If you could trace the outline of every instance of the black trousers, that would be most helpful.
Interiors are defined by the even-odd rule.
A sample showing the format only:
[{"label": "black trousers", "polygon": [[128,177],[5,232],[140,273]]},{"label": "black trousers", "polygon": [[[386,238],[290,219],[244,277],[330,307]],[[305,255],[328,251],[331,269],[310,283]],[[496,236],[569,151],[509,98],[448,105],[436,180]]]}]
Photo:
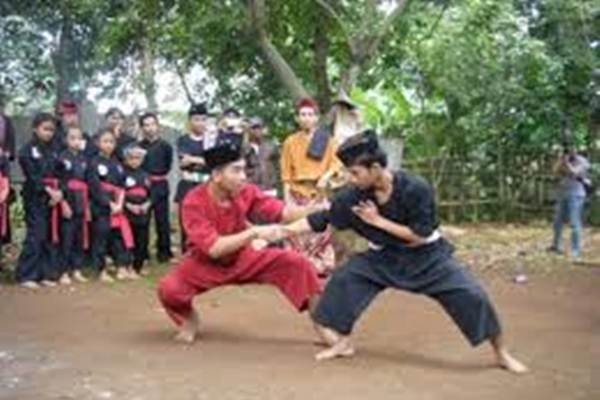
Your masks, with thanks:
[{"label": "black trousers", "polygon": [[62,219],[61,224],[61,273],[72,272],[76,270],[80,270],[83,265],[85,257],[85,251],[83,247],[83,225],[84,215],[74,215],[69,219]]},{"label": "black trousers", "polygon": [[313,314],[313,320],[342,334],[348,334],[352,332],[355,323],[374,298],[386,288],[394,288],[428,296],[438,302],[457,325],[470,343],[474,346],[500,333],[501,327],[494,308],[485,292],[472,275],[455,260],[444,245],[434,244],[430,250],[401,255],[386,251],[369,251],[355,255],[343,266],[334,272],[324,291],[320,301]]},{"label": "black trousers", "polygon": [[133,216],[128,214],[128,219],[133,233],[135,246],[133,252],[133,267],[138,273],[141,269],[145,261],[149,259],[148,248],[150,222],[148,216]]},{"label": "black trousers", "polygon": [[59,246],[52,243],[50,232],[50,209],[46,204],[24,197],[24,205],[26,229],[26,234],[15,271],[15,278],[17,282],[51,280],[55,280],[60,276],[59,255]]},{"label": "black trousers", "polygon": [[181,254],[185,253],[187,249],[187,236],[184,229],[183,222],[181,218],[181,209],[184,199],[188,192],[195,188],[196,186],[200,185],[200,182],[196,182],[181,179],[178,183],[176,192],[175,201],[178,205],[178,219],[180,231],[180,240]]},{"label": "black trousers", "polygon": [[162,261],[167,260],[173,257],[171,250],[169,200],[169,195],[168,182],[163,182],[153,183],[151,189],[151,213],[153,214],[157,236],[157,240],[156,244],[157,248],[157,258]]},{"label": "black trousers", "polygon": [[120,267],[131,265],[131,253],[125,246],[123,239],[119,230],[110,228],[110,216],[99,216],[94,219],[93,226],[93,237],[91,251],[92,265],[97,272],[103,271],[105,267],[105,259],[107,255],[110,255],[114,262],[115,266]]}]

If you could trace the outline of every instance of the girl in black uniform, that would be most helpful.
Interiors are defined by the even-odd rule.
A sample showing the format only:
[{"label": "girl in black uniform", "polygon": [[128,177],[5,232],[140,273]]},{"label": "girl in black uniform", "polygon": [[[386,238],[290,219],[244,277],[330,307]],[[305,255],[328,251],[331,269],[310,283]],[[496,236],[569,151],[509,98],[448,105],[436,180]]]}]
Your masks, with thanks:
[{"label": "girl in black uniform", "polygon": [[52,140],[55,129],[55,120],[51,114],[41,113],[35,116],[33,120],[33,138],[19,149],[18,160],[25,177],[22,194],[25,214],[26,235],[15,272],[16,280],[24,287],[33,289],[38,288],[40,283],[45,286],[55,286],[59,276],[58,263],[58,251],[60,243],[59,229],[60,217],[60,207],[63,197],[59,180],[60,164]]},{"label": "girl in black uniform", "polygon": [[113,154],[116,147],[116,141],[112,132],[107,129],[101,129],[96,136],[96,144],[99,150],[98,156],[92,160],[88,173],[88,181],[91,197],[91,206],[93,221],[93,238],[91,251],[92,263],[95,269],[99,272],[100,280],[106,282],[113,282],[113,278],[108,274],[105,268],[105,258],[108,253],[111,257],[117,269],[117,279],[122,280],[130,277],[131,251],[134,246],[133,235],[127,219],[124,213],[125,194],[124,185],[124,169]]},{"label": "girl in black uniform", "polygon": [[87,282],[86,278],[82,275],[81,270],[84,260],[85,252],[89,250],[90,239],[89,224],[91,217],[89,206],[89,192],[86,180],[87,174],[88,161],[81,148],[81,143],[83,139],[83,135],[80,129],[76,127],[67,128],[66,137],[66,149],[60,154],[60,161],[62,165],[61,183],[65,191],[61,224],[61,253],[62,273],[60,284],[70,284],[72,278],[79,282]]},{"label": "girl in black uniform", "polygon": [[133,267],[132,276],[136,277],[140,274],[145,274],[143,267],[148,258],[149,222],[150,218],[149,211],[151,206],[150,197],[150,186],[149,175],[141,167],[145,153],[143,149],[135,144],[133,144],[124,149],[123,153],[125,165],[125,211],[133,232],[134,240],[135,244],[133,252]]}]

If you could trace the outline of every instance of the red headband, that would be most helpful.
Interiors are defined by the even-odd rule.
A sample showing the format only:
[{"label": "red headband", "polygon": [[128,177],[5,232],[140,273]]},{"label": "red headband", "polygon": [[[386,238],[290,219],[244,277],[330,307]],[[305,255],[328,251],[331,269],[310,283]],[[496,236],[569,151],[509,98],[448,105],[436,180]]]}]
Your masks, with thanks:
[{"label": "red headband", "polygon": [[302,98],[297,101],[296,106],[296,112],[298,112],[303,108],[312,108],[315,112],[319,112],[319,107],[315,100],[311,98]]},{"label": "red headband", "polygon": [[60,103],[58,108],[59,114],[63,115],[66,114],[73,114],[77,113],[78,109],[76,103],[69,101],[64,101]]}]

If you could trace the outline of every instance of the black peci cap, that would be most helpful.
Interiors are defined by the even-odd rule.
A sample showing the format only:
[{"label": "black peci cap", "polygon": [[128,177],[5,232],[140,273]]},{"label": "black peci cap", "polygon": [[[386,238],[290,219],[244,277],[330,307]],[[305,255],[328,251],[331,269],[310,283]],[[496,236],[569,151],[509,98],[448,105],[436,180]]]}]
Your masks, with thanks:
[{"label": "black peci cap", "polygon": [[336,155],[345,166],[349,166],[359,157],[366,154],[375,154],[380,149],[376,132],[370,129],[352,136],[342,143],[337,150]]}]

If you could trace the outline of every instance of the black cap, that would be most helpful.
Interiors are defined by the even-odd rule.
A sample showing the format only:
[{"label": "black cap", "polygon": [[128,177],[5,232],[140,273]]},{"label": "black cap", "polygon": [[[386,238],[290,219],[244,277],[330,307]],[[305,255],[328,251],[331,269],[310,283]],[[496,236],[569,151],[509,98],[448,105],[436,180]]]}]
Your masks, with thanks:
[{"label": "black cap", "polygon": [[241,114],[236,108],[232,107],[227,107],[223,112],[223,117],[238,118],[242,117],[241,116]]},{"label": "black cap", "polygon": [[342,143],[337,150],[336,155],[345,166],[349,166],[360,156],[367,154],[374,154],[380,150],[376,132],[369,129],[352,136]]},{"label": "black cap", "polygon": [[197,104],[192,104],[188,112],[188,117],[192,117],[194,115],[208,115],[208,113],[207,108],[205,103],[201,103]]},{"label": "black cap", "polygon": [[204,151],[204,159],[206,164],[206,168],[211,171],[218,167],[240,160],[243,157],[241,140],[236,137],[241,135],[221,135],[217,140],[214,146]]}]

